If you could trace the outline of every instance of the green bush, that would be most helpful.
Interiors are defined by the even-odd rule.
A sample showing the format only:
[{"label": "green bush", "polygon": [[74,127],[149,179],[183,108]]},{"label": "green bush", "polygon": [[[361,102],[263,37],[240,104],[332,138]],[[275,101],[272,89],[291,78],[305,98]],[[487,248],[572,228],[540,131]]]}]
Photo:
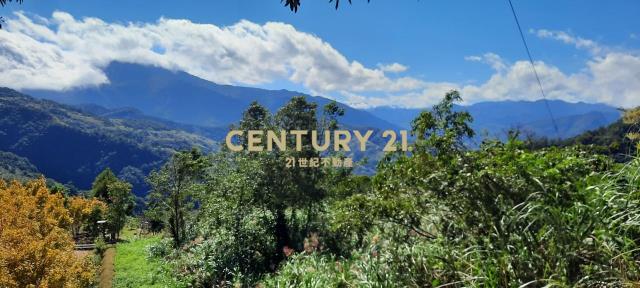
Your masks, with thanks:
[{"label": "green bush", "polygon": [[150,258],[163,258],[169,255],[174,251],[172,239],[168,238],[163,238],[159,241],[151,244],[145,247],[147,253],[147,257]]},{"label": "green bush", "polygon": [[108,244],[107,244],[102,236],[98,236],[100,237],[97,237],[94,243],[95,243],[95,254],[99,256],[101,258],[104,254],[108,247]]}]

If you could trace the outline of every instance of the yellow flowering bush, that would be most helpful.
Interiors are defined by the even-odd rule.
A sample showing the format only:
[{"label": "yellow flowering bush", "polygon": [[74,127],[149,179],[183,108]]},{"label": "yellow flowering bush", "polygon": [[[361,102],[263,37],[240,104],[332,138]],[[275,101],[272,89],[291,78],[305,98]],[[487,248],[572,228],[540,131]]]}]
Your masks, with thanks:
[{"label": "yellow flowering bush", "polygon": [[74,255],[74,244],[68,228],[74,223],[70,213],[65,207],[63,195],[52,193],[47,189],[44,178],[22,184],[16,181],[9,183],[0,180],[0,286],[9,288],[16,287],[89,287],[95,279],[95,268],[90,259]]}]

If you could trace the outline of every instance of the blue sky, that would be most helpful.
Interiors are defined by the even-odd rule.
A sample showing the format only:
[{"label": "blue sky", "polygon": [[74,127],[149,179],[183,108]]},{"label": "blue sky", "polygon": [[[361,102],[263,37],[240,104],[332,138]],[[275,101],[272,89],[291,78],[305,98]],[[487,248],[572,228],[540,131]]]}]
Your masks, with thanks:
[{"label": "blue sky", "polygon": [[[540,94],[533,88],[525,63],[526,55],[506,0],[482,1],[404,1],[374,0],[370,3],[358,0],[349,6],[346,0],[337,12],[326,0],[303,0],[301,9],[295,14],[283,7],[279,0],[204,1],[118,1],[117,6],[111,1],[62,1],[26,0],[23,4],[10,3],[0,11],[10,21],[0,38],[11,44],[20,32],[38,41],[27,45],[42,45],[61,42],[60,50],[80,54],[88,51],[77,50],[78,44],[67,46],[61,38],[45,39],[18,27],[16,11],[30,21],[38,23],[37,15],[51,20],[55,10],[72,15],[74,23],[83,21],[85,17],[97,18],[105,23],[129,28],[157,24],[159,18],[188,20],[190,24],[213,24],[216,28],[234,27],[241,19],[264,28],[267,22],[289,24],[301,35],[310,35],[329,45],[350,63],[354,61],[371,70],[362,73],[383,73],[389,87],[397,84],[398,88],[388,89],[366,84],[354,89],[348,89],[370,78],[357,74],[358,66],[349,68],[353,80],[343,87],[334,87],[326,81],[315,83],[309,78],[318,74],[294,77],[295,71],[320,67],[317,73],[329,73],[334,70],[322,70],[326,65],[320,61],[296,68],[297,63],[287,64],[281,69],[293,72],[267,71],[260,75],[229,77],[208,76],[219,72],[220,67],[212,64],[188,72],[212,81],[277,89],[284,88],[325,95],[359,106],[393,105],[414,107],[430,105],[445,89],[458,88],[469,102],[511,99],[535,100]],[[640,42],[640,1],[533,1],[513,0],[535,60],[539,61],[539,69],[550,97],[572,101],[603,102],[618,106],[640,106],[640,67],[638,55]],[[66,89],[102,81],[89,75],[76,75],[76,79],[93,78],[94,82],[70,81],[65,87],[48,87],[46,79],[38,83],[27,83],[16,88],[40,87],[55,89]],[[146,60],[150,64],[182,69],[177,60]],[[407,70],[390,71],[379,68],[394,63],[402,64]],[[56,24],[46,23],[45,27],[59,35],[61,28]],[[81,73],[91,68],[72,67],[69,73]],[[264,61],[253,56],[239,61]],[[107,59],[99,59],[94,65],[99,68]],[[398,79],[405,77],[407,82],[398,84]],[[227,71],[240,76],[243,71]],[[16,49],[7,44],[2,50]],[[309,54],[315,59],[322,59],[316,54]],[[113,59],[124,60],[119,56]]]}]

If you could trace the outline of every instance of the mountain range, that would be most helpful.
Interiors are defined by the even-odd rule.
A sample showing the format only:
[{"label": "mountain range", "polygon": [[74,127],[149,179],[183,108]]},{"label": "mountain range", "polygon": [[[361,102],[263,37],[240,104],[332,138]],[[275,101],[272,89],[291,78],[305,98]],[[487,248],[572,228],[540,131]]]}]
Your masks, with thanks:
[{"label": "mountain range", "polygon": [[[36,97],[49,99],[62,103],[76,105],[95,104],[109,109],[126,107],[134,108],[147,115],[180,123],[211,127],[225,127],[239,120],[243,111],[254,101],[258,101],[274,113],[294,96],[304,95],[321,106],[333,101],[323,97],[306,95],[302,93],[285,90],[272,90],[216,84],[183,72],[168,70],[156,67],[118,62],[113,62],[103,70],[110,81],[105,85],[60,91],[36,90],[27,90],[23,92]],[[398,128],[396,126],[361,110],[355,109],[343,104],[339,104],[346,112],[342,121],[352,127],[364,128],[369,127],[381,127]]]},{"label": "mountain range", "polygon": [[[570,103],[559,100],[537,101],[516,101],[482,102],[466,106],[455,105],[454,109],[458,111],[465,110],[471,114],[474,120],[471,125],[474,130],[482,136],[487,136],[499,138],[503,138],[509,129],[517,129],[527,133],[531,133],[538,137],[557,138],[569,138],[587,131],[612,124],[621,117],[621,112],[616,108],[604,104],[576,103]],[[424,109],[412,109],[388,107],[379,107],[366,110],[376,116],[405,129],[410,129],[410,123]],[[558,131],[554,127],[554,121]]]},{"label": "mountain range", "polygon": [[[136,118],[141,115],[199,127],[217,127],[219,131],[225,131],[229,125],[238,121],[246,107],[253,101],[258,101],[274,113],[293,96],[303,95],[320,106],[330,102],[330,99],[287,90],[270,90],[217,84],[180,71],[172,71],[157,67],[118,62],[113,62],[103,69],[110,82],[97,87],[87,87],[61,91],[39,90],[25,90],[27,94],[63,103],[85,107],[98,106],[121,113],[134,113]],[[456,106],[456,110],[468,110],[474,118],[473,127],[480,135],[502,138],[508,129],[517,128],[540,137],[557,138],[569,138],[589,130],[608,125],[620,118],[620,112],[616,108],[604,104],[572,103],[556,100],[540,101],[511,101],[483,102],[465,106]],[[424,109],[414,109],[387,107],[379,107],[365,110],[355,109],[347,105],[340,104],[346,113],[341,122],[350,128],[409,129],[411,121]],[[558,131],[554,127],[554,121]]]},{"label": "mountain range", "polygon": [[[102,169],[109,167],[117,174],[133,184],[136,194],[143,196],[148,188],[144,180],[148,172],[162,164],[173,151],[198,147],[205,151],[215,151],[231,125],[238,121],[249,104],[256,100],[274,113],[293,96],[305,94],[286,90],[269,90],[216,84],[185,73],[156,67],[114,62],[104,69],[110,83],[95,87],[87,87],[61,91],[33,90],[16,91],[0,87],[0,176],[13,175],[19,178],[29,177],[41,173],[61,183],[70,183],[81,189],[89,189],[93,179]],[[620,117],[620,110],[603,104],[571,103],[556,100],[546,102],[509,101],[476,103],[468,106],[456,106],[455,110],[468,110],[474,118],[472,126],[479,135],[502,138],[513,127],[542,137],[553,138],[568,138],[616,122]],[[378,132],[387,129],[409,129],[411,121],[424,109],[384,107],[361,110],[339,103],[345,110],[345,116],[339,121],[348,129],[374,129]],[[354,158],[369,157],[369,163],[359,172],[372,173],[384,143],[370,143],[372,148],[365,155],[355,155]],[[305,95],[310,101],[323,105],[333,100],[324,97]],[[553,114],[558,131],[556,133],[547,105]]]}]

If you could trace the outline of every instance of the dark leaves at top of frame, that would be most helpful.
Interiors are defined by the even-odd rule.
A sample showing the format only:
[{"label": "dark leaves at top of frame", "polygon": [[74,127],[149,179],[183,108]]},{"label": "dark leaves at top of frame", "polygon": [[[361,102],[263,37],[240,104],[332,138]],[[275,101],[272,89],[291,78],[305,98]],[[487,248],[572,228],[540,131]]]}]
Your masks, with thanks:
[{"label": "dark leaves at top of frame", "polygon": [[[8,3],[6,2],[11,2],[14,0],[0,0],[0,6],[4,6]],[[15,0],[16,2],[21,4],[24,1],[22,0]]]},{"label": "dark leaves at top of frame", "polygon": [[[285,2],[285,7],[289,7],[291,11],[296,12],[297,12],[301,4],[301,0],[281,0],[281,2]],[[341,0],[329,0],[329,3],[334,3],[335,1],[335,9],[338,9],[340,1]],[[352,0],[346,0],[350,3],[348,4],[352,4]],[[367,0],[367,2],[370,2],[370,0]]]}]

